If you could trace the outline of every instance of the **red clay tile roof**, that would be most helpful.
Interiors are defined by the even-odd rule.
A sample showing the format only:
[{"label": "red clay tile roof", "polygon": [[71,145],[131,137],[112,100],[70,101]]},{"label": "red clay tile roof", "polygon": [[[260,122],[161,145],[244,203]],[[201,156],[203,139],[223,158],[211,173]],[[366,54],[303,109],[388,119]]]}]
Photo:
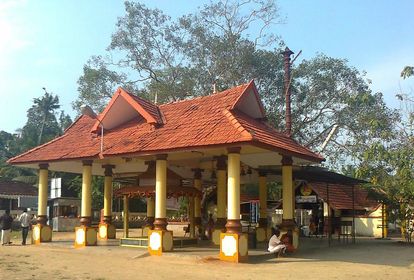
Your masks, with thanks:
[{"label": "red clay tile roof", "polygon": [[[352,186],[343,184],[328,184],[329,192],[329,203],[332,208],[339,210],[353,210],[352,195]],[[355,201],[354,206],[356,210],[372,210],[378,208],[379,203],[369,198],[367,191],[356,185],[354,188],[354,195]],[[327,184],[323,183],[314,182],[308,184],[318,195],[321,198],[326,202],[328,202],[327,191]]]},{"label": "red clay tile roof", "polygon": [[134,95],[128,92],[127,92],[137,103],[141,105],[143,109],[155,119],[158,124],[162,124],[163,122],[162,118],[161,113],[158,106],[140,97]]},{"label": "red clay tile roof", "polygon": [[0,196],[37,196],[38,192],[37,188],[36,188],[31,185],[26,183],[15,181],[0,181]]},{"label": "red clay tile roof", "polygon": [[[157,108],[163,124],[155,126],[146,119],[140,118],[129,121],[104,133],[104,157],[112,156],[166,153],[175,150],[184,150],[209,147],[217,145],[245,144],[256,145],[271,150],[317,162],[323,161],[322,157],[305,148],[283,134],[272,129],[261,120],[256,120],[237,110],[237,106],[233,108],[235,103],[239,101],[243,94],[248,94],[250,89],[254,88],[253,81],[227,90],[217,94],[156,106],[136,97],[132,98],[152,116]],[[9,160],[11,164],[33,163],[98,157],[100,150],[100,136],[95,133],[91,133],[91,129],[96,125],[96,121],[87,116],[81,116],[62,136],[58,138]],[[122,94],[132,96],[123,90],[118,95]],[[108,105],[101,116],[105,113],[110,105]]]}]

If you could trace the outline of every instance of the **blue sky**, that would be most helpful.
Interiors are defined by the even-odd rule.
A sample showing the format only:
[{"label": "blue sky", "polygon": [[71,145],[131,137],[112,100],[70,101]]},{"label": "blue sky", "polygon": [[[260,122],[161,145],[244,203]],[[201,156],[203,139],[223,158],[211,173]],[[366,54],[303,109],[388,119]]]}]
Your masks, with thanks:
[{"label": "blue sky", "polygon": [[[31,106],[33,98],[43,96],[42,86],[59,96],[63,109],[73,117],[75,113],[71,110],[71,102],[77,98],[77,81],[82,72],[82,67],[91,55],[104,54],[118,17],[124,14],[123,1],[95,0],[84,1],[78,0],[0,0],[0,130],[12,132],[24,125],[26,121],[26,111]],[[273,32],[279,34],[293,51],[303,50],[302,59],[311,58],[319,51],[333,57],[348,59],[350,65],[367,72],[367,77],[372,80],[372,90],[384,92],[386,103],[393,107],[398,107],[394,95],[401,90],[414,92],[414,78],[404,81],[398,76],[404,65],[414,65],[414,38],[413,34],[414,20],[414,1],[359,0],[314,1],[300,0],[279,0],[280,12],[286,19],[284,24],[274,25]],[[159,1],[141,1],[152,7],[157,7],[174,17],[193,11],[204,2],[177,0],[173,1],[161,0]]]}]

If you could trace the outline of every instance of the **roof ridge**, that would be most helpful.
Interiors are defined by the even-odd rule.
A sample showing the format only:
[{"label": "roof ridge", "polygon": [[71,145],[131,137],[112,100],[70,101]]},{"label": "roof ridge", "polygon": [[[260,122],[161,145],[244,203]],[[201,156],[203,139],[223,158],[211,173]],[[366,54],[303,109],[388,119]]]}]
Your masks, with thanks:
[{"label": "roof ridge", "polygon": [[[250,83],[243,83],[245,84],[241,84],[234,87],[232,87],[220,92],[214,93],[210,95],[197,96],[189,99],[183,99],[171,102],[160,104],[159,107],[168,105],[186,102],[197,100],[205,98],[209,98],[216,97],[219,95],[223,95],[228,91],[233,90],[237,88],[243,87],[247,87]],[[242,94],[243,92],[243,91],[239,93]]]}]

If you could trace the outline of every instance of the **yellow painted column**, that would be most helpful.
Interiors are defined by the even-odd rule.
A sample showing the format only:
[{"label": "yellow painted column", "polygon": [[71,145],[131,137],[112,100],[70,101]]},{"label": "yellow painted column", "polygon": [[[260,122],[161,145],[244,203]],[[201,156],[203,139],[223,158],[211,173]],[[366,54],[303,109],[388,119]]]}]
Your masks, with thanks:
[{"label": "yellow painted column", "polygon": [[259,174],[258,183],[259,187],[259,191],[260,213],[259,224],[256,230],[256,240],[259,242],[263,242],[269,239],[271,234],[270,228],[268,228],[267,213],[267,190],[266,173],[260,169]]},{"label": "yellow painted column", "polygon": [[38,215],[37,220],[39,224],[41,224],[46,225],[47,219],[47,210],[48,188],[48,164],[40,164],[39,167],[39,173],[38,194]]},{"label": "yellow painted column", "polygon": [[292,166],[293,162],[292,158],[289,156],[282,156],[282,174],[283,208],[283,212],[281,228],[282,234],[286,233],[289,238],[289,241],[296,249],[299,245],[299,230],[295,223],[294,216],[295,205],[294,198],[293,175],[293,170]]},{"label": "yellow painted column", "polygon": [[259,179],[258,177],[259,183],[259,191],[260,211],[260,218],[259,223],[263,226],[267,226],[267,190],[266,173],[259,171]]},{"label": "yellow painted column", "polygon": [[112,194],[112,188],[113,178],[112,169],[115,166],[111,165],[104,165],[105,170],[104,187],[104,221],[108,223],[111,223],[112,217],[112,199],[113,201]]},{"label": "yellow painted column", "polygon": [[91,227],[92,213],[92,175],[92,160],[83,160],[82,177],[82,189],[81,206],[81,210],[80,227],[75,227],[75,248],[87,246],[97,246],[97,233],[96,229]]},{"label": "yellow painted column", "polygon": [[226,208],[227,194],[226,196],[227,190],[227,185],[226,168],[227,170],[226,161],[226,157],[223,155],[217,158],[217,170],[216,174],[217,178],[217,212],[216,221],[213,229],[211,233],[211,240],[214,245],[220,245],[220,237],[221,233],[225,232],[226,228],[225,227],[227,221],[226,216]]},{"label": "yellow painted column", "polygon": [[226,232],[231,233],[241,233],[240,212],[240,148],[233,148],[228,150],[228,179],[227,186],[228,184],[227,203],[228,207],[227,211],[227,215]]},{"label": "yellow painted column", "polygon": [[219,259],[225,261],[238,262],[247,261],[248,257],[248,234],[242,233],[242,229],[240,221],[240,153],[241,149],[239,146],[234,148],[228,148],[228,183],[227,181],[228,189],[227,195],[228,201],[227,219],[226,228],[226,232],[220,234],[220,248]]},{"label": "yellow painted column", "polygon": [[48,169],[49,165],[46,163],[42,163],[44,164],[39,164],[38,180],[38,209],[37,224],[33,226],[32,236],[34,244],[39,244],[43,242],[50,242],[52,239],[52,231],[51,227],[47,225],[47,219],[48,221],[47,212],[48,186]]},{"label": "yellow painted column", "polygon": [[388,238],[388,221],[387,210],[387,206],[384,204],[382,204],[382,212],[384,223],[382,226],[384,227],[383,232],[383,238]]},{"label": "yellow painted column", "polygon": [[156,155],[156,183],[155,187],[156,191],[155,198],[155,214],[154,229],[148,231],[148,251],[150,255],[160,255],[164,252],[173,250],[173,232],[167,230],[166,204],[167,192],[167,155]]},{"label": "yellow painted column", "polygon": [[156,186],[155,209],[155,213],[154,230],[166,230],[167,225],[166,212],[166,201],[167,167],[167,155],[158,155],[156,159]]},{"label": "yellow painted column", "polygon": [[294,211],[293,198],[294,194],[293,193],[293,188],[292,165],[292,161],[291,157],[284,156],[282,160],[282,181],[283,203],[283,220],[293,224],[293,215]]},{"label": "yellow painted column", "polygon": [[226,221],[226,202],[227,198],[226,195],[227,189],[226,191],[227,186],[226,169],[227,168],[225,158],[224,156],[220,156],[217,161],[217,214],[217,218],[215,226],[215,228],[219,229],[223,229],[225,225]]},{"label": "yellow painted column", "polygon": [[81,213],[81,217],[80,221],[81,225],[83,225],[89,227],[91,224],[91,216],[92,189],[91,183],[92,181],[92,161],[90,160],[85,160],[84,162],[83,160],[82,180],[82,184]]},{"label": "yellow painted column", "polygon": [[113,181],[113,176],[112,169],[116,166],[112,165],[104,165],[101,167],[105,168],[104,176],[104,206],[103,221],[99,224],[98,231],[98,237],[103,240],[112,239],[116,239],[116,229],[114,225],[112,225],[112,203],[113,199],[112,195],[113,191],[112,185]]},{"label": "yellow painted column", "polygon": [[124,195],[123,198],[123,208],[124,214],[123,218],[124,234],[124,238],[128,238],[129,236],[129,199],[127,195]]},{"label": "yellow painted column", "polygon": [[146,226],[152,229],[154,225],[155,209],[155,199],[153,196],[146,198],[147,206],[147,215]]},{"label": "yellow painted column", "polygon": [[195,211],[194,202],[194,197],[189,197],[188,200],[188,207],[189,211],[188,212],[189,216],[190,228],[190,237],[193,238],[195,237],[195,233],[194,216],[194,209]]},{"label": "yellow painted column", "polygon": [[[194,199],[194,226],[198,228],[201,226],[201,197],[199,196],[195,196]],[[202,184],[202,179],[201,181],[202,174],[200,173],[204,170],[198,168],[194,170],[194,188],[200,191],[201,193]]]}]

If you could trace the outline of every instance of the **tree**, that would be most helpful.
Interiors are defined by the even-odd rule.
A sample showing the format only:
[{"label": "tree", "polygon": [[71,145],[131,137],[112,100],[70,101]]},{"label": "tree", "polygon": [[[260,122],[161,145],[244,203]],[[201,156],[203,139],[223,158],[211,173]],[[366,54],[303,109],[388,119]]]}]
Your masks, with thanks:
[{"label": "tree", "polygon": [[409,77],[414,75],[414,67],[412,66],[405,66],[401,73],[401,77],[403,77],[405,79]]},{"label": "tree", "polygon": [[0,130],[0,175],[3,179],[23,181],[34,184],[37,182],[37,176],[34,170],[10,166],[5,162],[9,159],[27,150],[51,140],[56,137],[62,134],[64,130],[72,123],[71,117],[60,110],[59,121],[57,119],[57,114],[56,110],[60,108],[58,96],[51,93],[46,92],[42,97],[33,99],[33,105],[27,110],[27,122],[23,128],[16,131],[19,133],[11,134]]},{"label": "tree", "polygon": [[[272,1],[251,0],[240,3],[236,1],[220,1],[204,6],[197,14],[184,16],[175,21],[158,9],[150,9],[139,3],[125,2],[125,16],[120,18],[108,49],[109,54],[105,57],[92,57],[85,66],[83,75],[79,78],[79,98],[73,103],[74,109],[79,110],[80,103],[86,103],[99,112],[105,102],[98,101],[110,97],[114,91],[116,86],[120,85],[154,101],[156,95],[159,102],[167,102],[200,95],[211,94],[214,82],[220,90],[251,79],[246,60],[240,60],[240,56],[248,58],[259,42],[274,42],[272,35],[265,31],[278,18],[276,4]],[[255,22],[259,22],[260,34],[252,44],[248,39],[248,33]],[[249,9],[250,12],[246,14],[242,12]],[[137,92],[138,87],[143,89]]]},{"label": "tree", "polygon": [[364,159],[359,165],[357,169],[357,176],[370,180],[374,193],[374,197],[383,202],[388,206],[388,210],[391,220],[395,221],[400,225],[402,237],[408,242],[411,242],[414,229],[413,223],[414,221],[414,146],[414,98],[408,94],[400,93],[396,96],[400,102],[400,112],[401,118],[395,125],[395,132],[392,138],[385,141],[373,143],[364,153]]},{"label": "tree", "polygon": [[[77,110],[79,103],[88,103],[100,111],[111,95],[116,85],[122,85],[128,89],[135,90],[140,87],[138,94],[152,100],[157,96],[160,103],[196,96],[212,94],[214,84],[217,90],[222,90],[254,79],[261,94],[269,122],[280,130],[284,130],[284,106],[282,41],[268,29],[281,21],[276,3],[272,1],[216,1],[206,5],[193,13],[174,20],[157,9],[150,9],[139,3],[125,2],[125,16],[120,18],[108,49],[109,55],[105,57],[94,57],[84,68],[84,73],[79,80],[79,99],[74,103]],[[292,95],[293,137],[302,144],[317,151],[334,125],[339,127],[324,153],[329,159],[328,165],[337,167],[350,162],[358,162],[362,160],[364,151],[372,141],[382,141],[383,137],[392,138],[393,123],[398,119],[398,114],[386,107],[381,93],[372,93],[369,87],[369,82],[364,75],[344,60],[320,55],[292,66]]]}]

